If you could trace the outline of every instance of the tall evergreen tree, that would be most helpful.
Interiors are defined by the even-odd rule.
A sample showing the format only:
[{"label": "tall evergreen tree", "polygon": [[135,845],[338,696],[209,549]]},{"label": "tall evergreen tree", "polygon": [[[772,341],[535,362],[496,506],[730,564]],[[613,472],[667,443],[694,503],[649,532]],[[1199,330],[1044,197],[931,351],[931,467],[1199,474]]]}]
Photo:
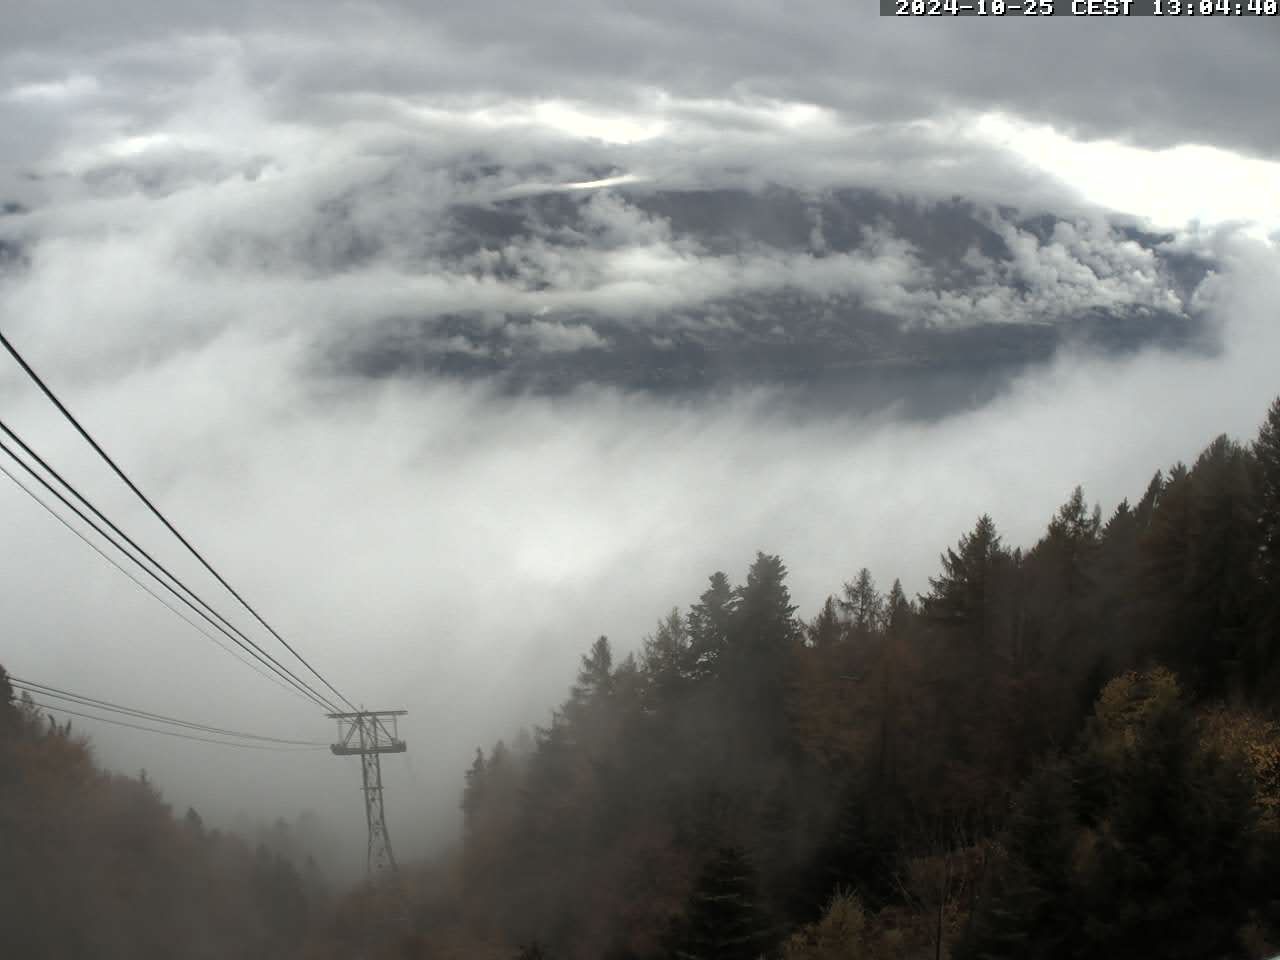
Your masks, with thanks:
[{"label": "tall evergreen tree", "polygon": [[570,703],[575,710],[586,709],[612,693],[614,687],[613,660],[611,646],[607,637],[601,635],[593,644],[588,654],[582,656],[576,683],[571,689]]},{"label": "tall evergreen tree", "polygon": [[876,588],[874,580],[869,570],[863,567],[853,582],[845,582],[840,606],[849,620],[851,638],[856,642],[867,643],[883,629],[884,609],[884,600]]},{"label": "tall evergreen tree", "polygon": [[799,636],[799,626],[794,616],[795,611],[786,582],[787,569],[779,556],[758,553],[748,572],[746,584],[736,591],[737,604],[734,612],[732,644],[739,649],[770,657],[776,656],[779,651],[788,651]]},{"label": "tall evergreen tree", "polygon": [[1062,594],[1061,599],[1069,614],[1064,628],[1069,635],[1078,633],[1081,628],[1079,620],[1084,611],[1082,607],[1093,587],[1092,578],[1102,529],[1100,509],[1096,506],[1090,511],[1085,501],[1082,488],[1077,486],[1068,500],[1049,523],[1046,537],[1037,545],[1045,554]]},{"label": "tall evergreen tree", "polygon": [[952,629],[965,639],[973,652],[989,652],[993,645],[997,616],[998,589],[1004,568],[1011,558],[1003,546],[993,520],[988,514],[982,514],[971,532],[961,536],[957,549],[947,549],[940,557],[943,569],[940,576],[930,578],[931,592],[922,600],[924,615],[936,625]]},{"label": "tall evergreen tree", "polygon": [[757,737],[756,749],[768,751],[777,747],[786,736],[785,694],[788,676],[796,651],[800,645],[801,630],[786,582],[787,569],[778,556],[759,553],[749,569],[746,584],[736,590],[736,602],[722,676],[727,686],[726,694],[734,707],[741,733],[748,742]]},{"label": "tall evergreen tree", "polygon": [[1148,484],[1143,496],[1133,508],[1135,522],[1140,533],[1145,533],[1151,524],[1154,512],[1169,481],[1161,470],[1157,470]]},{"label": "tall evergreen tree", "polygon": [[759,903],[755,870],[743,850],[737,847],[727,846],[719,849],[703,868],[690,895],[674,954],[680,960],[759,960],[774,939]]},{"label": "tall evergreen tree", "polygon": [[915,612],[903,589],[900,579],[895,579],[885,602],[885,618],[886,630],[889,634],[899,636],[905,635],[910,626]]},{"label": "tall evergreen tree", "polygon": [[692,606],[688,615],[688,634],[690,646],[691,673],[695,679],[706,679],[715,675],[721,658],[729,641],[730,630],[737,604],[737,599],[724,572],[716,572],[711,576],[709,588],[700,596],[698,603]]},{"label": "tall evergreen tree", "polygon": [[828,596],[817,616],[806,628],[806,637],[809,645],[820,650],[826,650],[834,647],[843,640],[847,632],[847,625],[841,614],[834,597]]},{"label": "tall evergreen tree", "polygon": [[[1046,533],[1029,554],[1022,568],[1014,599],[1013,658],[1015,673],[1035,683],[1040,690],[1042,716],[1048,711],[1046,735],[1058,740],[1067,735],[1097,694],[1096,666],[1102,654],[1098,625],[1100,603],[1098,576],[1102,531],[1100,508],[1089,509],[1079,485],[1050,521]],[[1051,675],[1059,678],[1055,683],[1047,680]]]},{"label": "tall evergreen tree", "polygon": [[1224,436],[1217,438],[1198,458],[1192,471],[1173,472],[1153,518],[1151,529],[1142,546],[1152,648],[1176,667],[1201,694],[1219,695],[1235,684],[1251,684],[1247,667],[1249,608],[1254,590],[1258,529],[1255,521],[1254,462],[1249,452]]},{"label": "tall evergreen tree", "polygon": [[655,704],[667,703],[677,698],[692,675],[691,648],[686,623],[677,610],[673,608],[669,614],[658,623],[654,633],[643,642],[640,663],[641,672],[647,683],[646,695]]}]

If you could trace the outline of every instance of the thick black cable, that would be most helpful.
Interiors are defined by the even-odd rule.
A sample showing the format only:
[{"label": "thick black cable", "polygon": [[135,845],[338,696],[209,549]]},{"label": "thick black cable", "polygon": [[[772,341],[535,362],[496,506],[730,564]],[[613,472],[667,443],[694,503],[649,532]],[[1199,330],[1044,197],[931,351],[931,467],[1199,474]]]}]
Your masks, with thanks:
[{"label": "thick black cable", "polygon": [[105,717],[98,716],[60,707],[52,706],[31,700],[33,706],[51,713],[56,712],[151,733],[169,736],[191,741],[209,743],[238,748],[283,752],[308,752],[323,749],[323,747],[290,747],[251,743],[244,743],[196,736],[179,732],[153,728]]},{"label": "thick black cable", "polygon": [[88,432],[4,335],[0,331],[0,342],[28,376],[116,474],[165,526],[193,555],[217,581],[251,613],[257,621],[334,694],[355,712],[357,708],[287,642],[213,567],[134,483]]},{"label": "thick black cable", "polygon": [[[329,701],[293,675],[290,671],[246,637],[248,645],[194,604],[131,553],[59,491],[12,450],[0,440],[0,451],[6,454],[85,523],[127,557],[144,572],[221,633],[283,679],[292,684],[315,703],[325,709],[331,711],[335,708]],[[167,576],[174,576],[166,571]]]},{"label": "thick black cable", "polygon": [[[0,441],[0,451],[7,455],[84,522],[172,595],[243,650],[290,684],[317,705],[329,710],[333,709],[332,703],[298,678],[233,625],[229,630],[195,605],[117,541],[106,531],[55,488],[42,476]],[[163,572],[172,579],[180,583],[172,573],[162,568]]]},{"label": "thick black cable", "polygon": [[312,701],[295,688],[285,684],[272,674],[268,673],[214,636],[171,604],[108,554],[65,518],[59,514],[34,491],[0,463],[0,472],[100,557],[138,587],[211,642],[248,667],[286,692],[311,705]]},{"label": "thick black cable", "polygon": [[48,685],[26,680],[10,675],[9,679],[13,687],[37,696],[50,697],[86,707],[104,710],[141,720],[163,723],[190,729],[205,733],[241,739],[296,746],[324,747],[328,745],[317,741],[289,739],[251,733],[183,720],[165,715],[126,706],[76,693]]},{"label": "thick black cable", "polygon": [[[0,430],[21,447],[23,451],[58,482],[101,521],[187,594],[191,598],[225,626],[295,679],[299,684],[315,693],[327,709],[332,709],[332,702],[322,696],[309,684],[299,678],[263,649],[234,624],[198,595],[117,525],[90,501],[56,469],[5,423],[0,419]],[[16,458],[0,441],[0,448],[21,463],[20,458]],[[131,556],[131,560],[143,566],[136,558]]]}]

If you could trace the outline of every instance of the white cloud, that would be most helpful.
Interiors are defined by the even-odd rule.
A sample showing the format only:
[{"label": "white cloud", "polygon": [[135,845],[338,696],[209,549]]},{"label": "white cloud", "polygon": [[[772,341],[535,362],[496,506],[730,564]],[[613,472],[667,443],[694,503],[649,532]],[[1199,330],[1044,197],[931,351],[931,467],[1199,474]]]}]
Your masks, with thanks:
[{"label": "white cloud", "polygon": [[504,329],[511,340],[529,345],[538,351],[552,353],[571,353],[586,349],[601,348],[607,346],[608,341],[593,329],[585,324],[568,324],[535,319],[527,323],[509,325]]},{"label": "white cloud", "polygon": [[1249,156],[1208,145],[1191,143],[1160,149],[1143,148],[1111,140],[1078,141],[1048,126],[1028,123],[995,112],[977,117],[973,127],[976,138],[1012,151],[1077,190],[1090,204],[1142,217],[1161,227],[1179,229],[1193,222],[1206,226],[1231,222],[1256,225],[1263,234],[1280,230],[1280,162]]},{"label": "white cloud", "polygon": [[13,86],[3,94],[3,98],[18,103],[51,104],[61,104],[84,99],[98,93],[101,87],[95,77],[81,73],[72,73],[59,80],[23,83]]}]

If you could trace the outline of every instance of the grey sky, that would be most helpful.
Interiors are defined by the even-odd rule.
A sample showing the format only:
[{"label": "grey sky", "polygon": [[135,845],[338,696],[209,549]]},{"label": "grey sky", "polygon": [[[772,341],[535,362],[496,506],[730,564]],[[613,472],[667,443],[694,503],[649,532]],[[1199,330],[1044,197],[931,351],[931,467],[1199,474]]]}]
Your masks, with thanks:
[{"label": "grey sky", "polygon": [[156,80],[183,77],[181,49],[172,45],[173,36],[220,34],[243,42],[257,76],[307,97],[319,91],[564,97],[622,103],[640,87],[659,87],[679,96],[722,98],[729,91],[817,103],[866,119],[926,117],[957,108],[1000,109],[1095,136],[1117,136],[1148,144],[1207,142],[1265,152],[1280,146],[1280,134],[1268,118],[1280,68],[1275,55],[1278,26],[1269,18],[1216,18],[1187,22],[1152,18],[1037,22],[1019,19],[899,21],[835,0],[788,3],[701,2],[508,4],[497,0],[469,4],[251,3],[123,1],[109,6],[79,2],[22,0],[8,6],[3,44],[11,74],[31,76],[65,67],[69,58],[110,54],[118,67],[151,71]]}]

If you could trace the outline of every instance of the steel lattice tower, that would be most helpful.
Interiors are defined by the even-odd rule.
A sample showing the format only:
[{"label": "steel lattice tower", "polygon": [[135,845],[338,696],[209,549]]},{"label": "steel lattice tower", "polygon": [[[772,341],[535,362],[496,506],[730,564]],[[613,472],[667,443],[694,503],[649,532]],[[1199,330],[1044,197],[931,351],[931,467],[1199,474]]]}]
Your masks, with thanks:
[{"label": "steel lattice tower", "polygon": [[362,711],[352,713],[337,713],[327,715],[338,721],[338,742],[331,746],[333,754],[341,756],[359,755],[361,759],[363,792],[365,804],[368,838],[367,872],[371,879],[383,873],[389,867],[394,873],[396,865],[386,825],[381,775],[380,756],[385,753],[401,753],[407,750],[405,742],[398,738],[397,717],[407,714],[405,710],[382,711]]}]

